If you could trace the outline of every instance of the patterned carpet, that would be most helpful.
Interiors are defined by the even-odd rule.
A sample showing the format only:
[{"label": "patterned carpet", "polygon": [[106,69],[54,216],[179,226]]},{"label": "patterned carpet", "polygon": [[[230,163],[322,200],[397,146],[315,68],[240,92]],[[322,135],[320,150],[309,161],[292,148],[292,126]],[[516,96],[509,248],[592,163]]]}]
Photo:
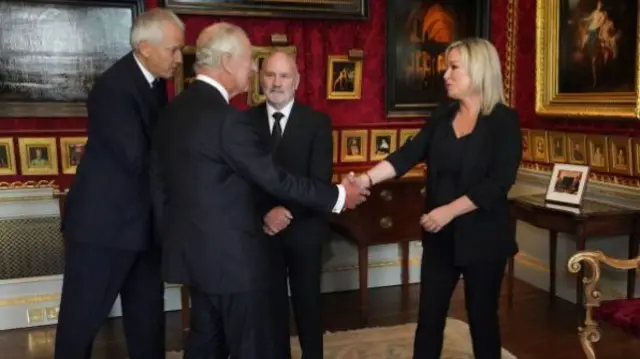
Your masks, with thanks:
[{"label": "patterned carpet", "polygon": [[[325,334],[325,350],[324,359],[411,359],[415,327],[415,323],[389,327],[379,327]],[[470,335],[467,323],[448,317],[445,332],[445,339],[441,359],[473,359]],[[292,345],[293,359],[299,359],[301,354],[296,336],[292,338]],[[182,359],[182,352],[167,353],[167,359]],[[518,359],[503,348],[502,359]]]}]

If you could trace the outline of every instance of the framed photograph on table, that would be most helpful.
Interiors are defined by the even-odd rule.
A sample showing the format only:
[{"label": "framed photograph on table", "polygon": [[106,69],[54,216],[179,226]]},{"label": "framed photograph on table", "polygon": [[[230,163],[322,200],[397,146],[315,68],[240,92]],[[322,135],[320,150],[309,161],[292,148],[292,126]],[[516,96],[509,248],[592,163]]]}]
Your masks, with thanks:
[{"label": "framed photograph on table", "polygon": [[546,201],[557,204],[578,207],[581,205],[586,189],[590,169],[589,166],[563,163],[556,163],[553,168],[545,197]]}]

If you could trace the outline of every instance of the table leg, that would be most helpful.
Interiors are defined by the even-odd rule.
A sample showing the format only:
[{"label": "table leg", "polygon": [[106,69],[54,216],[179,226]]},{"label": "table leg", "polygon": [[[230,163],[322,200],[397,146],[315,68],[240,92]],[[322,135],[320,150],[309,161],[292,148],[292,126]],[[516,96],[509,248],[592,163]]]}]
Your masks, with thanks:
[{"label": "table leg", "polygon": [[556,296],[556,282],[557,276],[556,272],[557,268],[557,231],[549,231],[549,258],[550,272],[549,293],[550,301],[554,301]]},{"label": "table leg", "polygon": [[[580,308],[584,309],[584,291],[583,280],[585,271],[583,266],[577,275],[576,290],[576,303]],[[576,247],[576,251],[581,251],[585,250],[586,242],[585,230],[585,226],[583,223],[578,226],[577,230]],[[584,312],[581,313],[584,315]]]},{"label": "table leg", "polygon": [[[629,238],[629,245],[628,254],[630,260],[638,256],[638,248],[640,236],[639,229],[635,228],[634,229]],[[636,273],[636,269],[628,270],[627,277],[627,299],[632,299],[635,295]],[[640,220],[640,217],[635,219],[636,223]],[[639,227],[640,225],[635,225],[634,227]]]}]

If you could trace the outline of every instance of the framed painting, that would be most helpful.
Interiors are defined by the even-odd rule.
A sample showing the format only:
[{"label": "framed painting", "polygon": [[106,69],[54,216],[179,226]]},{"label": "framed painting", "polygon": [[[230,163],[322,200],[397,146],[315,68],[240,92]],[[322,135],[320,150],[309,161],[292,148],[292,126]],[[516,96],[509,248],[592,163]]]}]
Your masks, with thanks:
[{"label": "framed painting", "polygon": [[536,23],[536,83],[535,110],[537,114],[545,116],[566,116],[580,118],[597,118],[606,119],[619,118],[636,119],[640,118],[639,85],[637,79],[640,69],[640,64],[637,60],[638,54],[638,35],[639,15],[637,1],[569,0],[547,0],[537,2]]},{"label": "framed painting", "polygon": [[17,173],[15,156],[14,151],[14,145],[13,138],[9,137],[5,138],[0,138],[0,176],[5,175],[16,175]]},{"label": "framed painting", "polygon": [[489,1],[477,0],[404,0],[402,1],[388,1],[386,7],[386,83],[385,104],[387,117],[428,117],[431,110],[447,98],[443,77],[446,66],[444,53],[448,45],[459,39],[472,36],[489,38]]},{"label": "framed painting", "polygon": [[371,140],[369,152],[369,157],[370,161],[378,161],[383,160],[390,154],[396,150],[397,140],[397,131],[394,129],[375,129],[371,131]]},{"label": "framed painting", "polygon": [[351,60],[346,56],[332,55],[328,57],[327,74],[327,99],[334,100],[355,100],[361,98],[362,86],[362,60]]},{"label": "framed painting", "polygon": [[196,47],[191,45],[183,47],[182,51],[183,61],[181,66],[177,70],[174,76],[174,95],[176,95],[183,91],[190,83],[194,81],[196,76],[194,68],[195,60]]},{"label": "framed painting", "polygon": [[522,152],[522,160],[527,161],[531,161],[533,160],[531,143],[531,137],[530,130],[528,129],[521,129],[521,133],[522,145],[521,144]]},{"label": "framed painting", "polygon": [[[0,117],[86,117],[85,100],[96,78],[120,58],[131,50],[129,41],[130,31],[134,19],[143,9],[143,0],[5,0],[0,3],[0,33],[2,37],[0,44],[0,109]],[[37,19],[39,25],[35,26],[28,19]]]},{"label": "framed painting", "polygon": [[261,70],[263,61],[273,52],[277,50],[287,53],[295,58],[297,55],[297,48],[294,46],[269,47],[253,46],[252,49],[252,55],[253,59],[256,63],[257,68],[259,71],[251,77],[247,97],[247,104],[250,106],[255,106],[260,104],[266,100],[260,81],[260,70]]},{"label": "framed painting", "polygon": [[19,146],[22,175],[58,175],[58,166],[56,138],[52,137],[47,138],[19,138]]},{"label": "framed painting", "polygon": [[603,172],[608,172],[609,168],[609,162],[608,137],[601,135],[591,135],[587,137],[588,144],[589,164],[593,170]]},{"label": "framed painting", "polygon": [[345,130],[341,131],[341,162],[367,162],[368,137],[368,133],[366,129],[360,130]]},{"label": "framed painting", "polygon": [[587,142],[586,135],[584,134],[569,133],[567,136],[567,152],[569,163],[574,164],[579,164],[583,165],[587,164]]},{"label": "framed painting", "polygon": [[78,165],[84,153],[85,148],[87,140],[87,137],[64,137],[60,139],[61,156],[62,168],[62,174],[75,174]]},{"label": "framed painting", "polygon": [[620,136],[611,136],[608,141],[609,147],[609,172],[630,176],[633,175],[632,144],[631,138]]},{"label": "framed painting", "polygon": [[189,14],[210,15],[285,18],[308,18],[365,20],[369,18],[369,0],[241,0],[163,0],[162,2],[165,7],[179,14]]},{"label": "framed painting", "polygon": [[638,138],[633,139],[633,143],[635,158],[635,174],[636,176],[640,176],[640,137]]}]

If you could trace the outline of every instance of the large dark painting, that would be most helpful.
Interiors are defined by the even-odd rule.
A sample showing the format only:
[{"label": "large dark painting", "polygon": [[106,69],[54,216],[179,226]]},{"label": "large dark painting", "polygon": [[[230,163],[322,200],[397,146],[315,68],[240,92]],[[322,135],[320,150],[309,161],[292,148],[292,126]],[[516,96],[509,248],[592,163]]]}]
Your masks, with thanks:
[{"label": "large dark painting", "polygon": [[369,0],[243,0],[163,0],[164,6],[177,13],[192,14],[245,16],[257,16],[295,18],[319,18],[350,19],[367,19],[369,15]]},{"label": "large dark painting", "polygon": [[489,37],[489,0],[403,0],[403,1],[387,1],[387,16],[386,87],[385,102],[388,117],[420,117],[429,116],[431,110],[447,98],[443,77],[446,67],[444,52],[449,44],[459,39],[472,36]]},{"label": "large dark painting", "polygon": [[0,109],[0,117],[80,117],[86,115],[85,100],[97,76],[130,50],[129,35],[133,20],[143,9],[143,0],[110,0],[106,1],[70,0],[3,0],[0,4]]},{"label": "large dark painting", "polygon": [[574,0],[561,2],[559,28],[560,32],[559,61],[559,93],[614,92],[635,92],[637,35],[638,27],[638,1],[614,1]]}]

